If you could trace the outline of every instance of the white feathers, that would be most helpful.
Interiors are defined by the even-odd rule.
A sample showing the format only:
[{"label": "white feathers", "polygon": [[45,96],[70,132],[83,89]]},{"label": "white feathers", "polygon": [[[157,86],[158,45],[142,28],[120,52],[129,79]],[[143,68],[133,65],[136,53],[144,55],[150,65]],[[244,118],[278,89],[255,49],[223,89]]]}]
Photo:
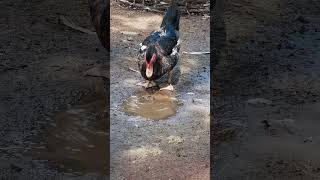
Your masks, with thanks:
[{"label": "white feathers", "polygon": [[172,50],[171,56],[172,55],[176,55],[178,53],[177,44]]},{"label": "white feathers", "polygon": [[147,46],[145,45],[139,44],[141,45],[140,50],[143,51],[147,49]]},{"label": "white feathers", "polygon": [[180,45],[181,42],[179,38],[176,45],[172,50],[171,56],[175,56],[176,55],[179,53]]},{"label": "white feathers", "polygon": [[166,36],[166,30],[165,29],[161,29],[160,37],[165,36]]},{"label": "white feathers", "polygon": [[173,56],[177,54],[178,54],[178,52],[176,48],[174,48],[171,54],[171,56]]},{"label": "white feathers", "polygon": [[177,45],[176,46],[180,45],[181,42],[180,37],[177,42]]}]

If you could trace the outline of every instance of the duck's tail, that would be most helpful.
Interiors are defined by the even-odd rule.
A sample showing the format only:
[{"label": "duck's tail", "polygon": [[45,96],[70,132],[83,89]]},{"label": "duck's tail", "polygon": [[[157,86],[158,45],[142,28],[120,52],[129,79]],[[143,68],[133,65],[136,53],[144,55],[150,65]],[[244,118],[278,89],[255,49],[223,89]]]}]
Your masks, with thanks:
[{"label": "duck's tail", "polygon": [[161,28],[167,26],[167,25],[171,25],[176,29],[174,30],[179,31],[180,12],[179,11],[178,4],[177,6],[176,0],[172,0],[171,3],[171,4],[166,13],[163,19],[161,26],[160,26]]}]

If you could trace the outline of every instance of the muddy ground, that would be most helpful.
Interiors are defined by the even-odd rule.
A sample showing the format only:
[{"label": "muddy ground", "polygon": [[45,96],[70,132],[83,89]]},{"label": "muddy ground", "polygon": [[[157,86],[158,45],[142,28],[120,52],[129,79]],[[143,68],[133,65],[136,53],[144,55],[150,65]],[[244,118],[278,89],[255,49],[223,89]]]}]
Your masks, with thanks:
[{"label": "muddy ground", "polygon": [[[10,0],[0,2],[0,118],[0,175],[1,179],[27,179],[72,178],[83,179],[105,177],[105,173],[100,173],[94,165],[86,163],[87,159],[77,158],[85,155],[77,155],[80,151],[74,148],[64,149],[71,140],[63,137],[71,137],[72,129],[77,126],[72,125],[73,118],[80,122],[90,120],[96,124],[94,116],[101,116],[102,111],[92,110],[93,105],[79,105],[89,102],[85,99],[104,101],[105,94],[103,98],[104,81],[100,78],[84,77],[83,72],[97,64],[103,65],[106,61],[107,55],[96,36],[80,32],[68,27],[61,23],[60,16],[69,18],[82,27],[92,30],[87,0],[79,1],[55,1],[51,0],[37,1]],[[50,126],[58,127],[50,132],[56,132],[56,134],[46,134]],[[68,163],[67,153],[72,153],[73,163]],[[92,156],[94,160],[99,159],[106,159],[106,153],[98,157]],[[86,156],[90,156],[93,152],[85,151],[91,148],[85,148],[83,152],[87,152]],[[83,170],[84,174],[73,174]],[[73,113],[62,114],[68,110]],[[54,137],[60,134],[60,140]],[[102,143],[100,149],[106,148]],[[41,152],[51,152],[45,155]],[[84,118],[78,118],[81,114]],[[67,131],[67,135],[61,133]],[[57,116],[58,112],[63,112]],[[107,132],[106,128],[102,131]]]},{"label": "muddy ground", "polygon": [[216,58],[219,62],[213,71],[214,82],[213,100],[213,115],[215,119],[215,125],[211,132],[213,141],[211,145],[214,149],[214,156],[213,179],[226,180],[233,179],[240,180],[275,179],[284,180],[301,179],[305,180],[314,179],[320,179],[320,138],[319,128],[320,116],[320,61],[320,35],[319,31],[320,25],[320,5],[318,1],[310,0],[272,0],[268,1],[252,0],[239,0],[221,1],[217,0],[215,18],[216,25],[215,34],[212,39],[216,49]]},{"label": "muddy ground", "polygon": [[[8,179],[107,179],[106,162],[108,153],[102,138],[108,139],[105,109],[105,81],[100,77],[85,77],[83,73],[94,66],[106,64],[107,55],[94,33],[87,34],[66,26],[62,21],[61,17],[72,20],[76,25],[92,30],[87,1],[11,1],[1,2],[1,27],[0,102],[1,117],[0,164],[0,178]],[[134,94],[138,87],[133,84],[142,80],[140,75],[128,70],[128,66],[135,68],[136,50],[127,47],[135,47],[142,41],[144,36],[160,24],[161,16],[151,13],[119,9],[114,12],[113,17],[123,18],[121,23],[114,22],[111,29],[114,34],[112,41],[112,73],[111,95],[112,139],[111,143],[112,159],[111,176],[130,178],[139,177],[157,178],[209,178],[209,55],[194,56],[182,55],[183,61],[177,77],[179,82],[175,85],[178,99],[184,104],[176,115],[164,121],[146,121],[141,118],[128,116],[116,108],[128,97]],[[184,44],[183,49],[188,51],[209,50],[209,20],[202,20],[200,16],[182,20],[186,31],[182,33]],[[121,28],[128,31],[137,31],[142,35],[129,37],[120,33]],[[194,31],[194,27],[201,27],[199,32]],[[168,170],[167,177],[163,175],[163,170]],[[198,43],[191,43],[196,39]]]},{"label": "muddy ground", "polygon": [[[158,30],[162,20],[162,14],[158,14],[139,11],[129,11],[114,4],[111,7],[111,59],[110,66],[111,84],[110,88],[111,104],[111,109],[110,113],[111,119],[110,135],[111,157],[111,179],[209,179],[209,169],[210,161],[209,156],[210,94],[210,82],[209,55],[193,55],[181,54],[180,62],[174,71],[175,81],[174,86],[176,94],[171,97],[176,97],[182,104],[178,109],[177,113],[171,117],[156,121],[137,116],[133,116],[123,112],[121,106],[124,101],[130,97],[144,90],[136,84],[144,80],[139,73],[129,70],[129,67],[137,70],[137,50],[140,42],[142,42],[147,35],[154,30]],[[181,38],[182,42],[181,51],[209,51],[210,47],[210,32],[209,19],[204,19],[200,16],[181,17]]]},{"label": "muddy ground", "polygon": [[[320,69],[319,54],[320,3],[314,0],[273,0],[269,1],[249,0],[232,0],[230,1],[217,1],[213,27],[215,33],[212,38],[215,51],[213,55],[216,65],[211,74],[213,78],[212,115],[214,119],[211,134],[212,138],[211,147],[214,153],[213,179],[304,179],[320,179],[319,134],[320,83],[319,78]],[[100,142],[88,143],[86,149],[81,145],[83,138],[74,147],[62,148],[68,139],[55,146],[55,142],[60,139],[46,132],[47,127],[54,128],[53,132],[74,132],[72,127],[82,128],[83,123],[94,122],[92,128],[96,130],[96,126],[103,127],[97,119],[103,119],[103,96],[104,82],[101,78],[83,77],[83,72],[97,64],[104,64],[107,56],[96,35],[86,34],[65,26],[59,20],[60,15],[71,18],[77,24],[91,30],[87,1],[33,1],[0,1],[0,135],[0,178],[5,179],[47,179],[51,178],[92,179],[107,179],[103,168],[87,163],[88,159],[78,159],[72,163],[63,159],[65,154],[76,152],[77,157],[84,157],[81,151],[101,164],[101,148],[96,151],[87,151],[87,149],[97,147]],[[181,65],[179,79],[175,86],[178,98],[183,102],[176,115],[162,121],[146,121],[142,118],[129,116],[118,109],[122,102],[140,89],[134,84],[142,80],[138,73],[128,70],[128,66],[136,67],[134,60],[136,46],[150,30],[155,29],[162,19],[158,14],[121,9],[115,6],[111,30],[112,35],[111,97],[112,101],[111,118],[111,132],[112,176],[135,179],[139,177],[162,177],[166,179],[206,179],[208,175],[208,152],[209,102],[208,55],[199,56],[183,55]],[[208,50],[209,38],[208,34],[209,22],[198,17],[183,17],[182,22],[183,51]],[[137,31],[140,35],[123,35],[121,31]],[[73,119],[67,126],[59,126],[66,119]],[[92,139],[92,133],[77,136]],[[92,132],[91,126],[84,132]],[[60,153],[46,154],[42,151]],[[169,170],[167,175],[163,170]]]}]

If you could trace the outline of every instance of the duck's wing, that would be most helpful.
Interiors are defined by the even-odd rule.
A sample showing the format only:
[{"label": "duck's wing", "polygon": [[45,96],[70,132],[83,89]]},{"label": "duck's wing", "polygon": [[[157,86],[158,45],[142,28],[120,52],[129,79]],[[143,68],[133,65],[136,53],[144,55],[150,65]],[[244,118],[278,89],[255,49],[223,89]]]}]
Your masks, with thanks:
[{"label": "duck's wing", "polygon": [[175,67],[179,59],[179,53],[172,53],[172,55],[168,56],[166,56],[162,57],[161,61],[162,71],[163,74],[166,73],[171,70]]},{"label": "duck's wing", "polygon": [[[169,52],[164,51],[160,44],[159,43],[155,46],[157,50],[161,57],[161,62],[160,60],[161,66],[161,74],[164,74],[173,69],[177,63],[179,59],[179,45],[177,44],[171,49],[171,53],[168,55],[167,53]],[[167,44],[167,46],[171,45],[173,44]]]},{"label": "duck's wing", "polygon": [[177,44],[177,40],[175,39],[166,38],[162,38],[157,44],[159,45],[159,49],[161,53],[165,56],[170,56],[173,51],[174,48]]},{"label": "duck's wing", "polygon": [[160,50],[164,56],[170,56],[173,51],[173,49],[177,46],[179,38],[179,36],[177,32],[175,30],[173,26],[166,26],[166,27],[162,29],[162,31],[160,35],[159,41],[157,42],[158,46],[159,44]]}]

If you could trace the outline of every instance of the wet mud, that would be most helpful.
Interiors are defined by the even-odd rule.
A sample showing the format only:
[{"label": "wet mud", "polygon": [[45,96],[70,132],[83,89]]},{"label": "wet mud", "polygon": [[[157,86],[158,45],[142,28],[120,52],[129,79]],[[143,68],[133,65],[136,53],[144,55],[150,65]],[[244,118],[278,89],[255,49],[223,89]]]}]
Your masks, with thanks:
[{"label": "wet mud", "polygon": [[[101,140],[107,135],[101,133],[106,126],[102,119],[100,95],[101,90],[106,89],[106,81],[85,75],[86,71],[96,66],[102,66],[106,64],[107,54],[96,35],[80,32],[63,24],[61,17],[68,18],[77,25],[87,29],[94,30],[90,20],[88,1],[54,1],[50,0],[42,1],[9,1],[0,1],[0,42],[0,125],[1,129],[0,148],[0,179],[73,179],[107,179],[104,172],[105,146],[106,142]],[[100,77],[110,73],[96,72]],[[89,160],[90,155],[95,159],[97,164]],[[84,102],[87,97],[91,100]]]},{"label": "wet mud", "polygon": [[109,157],[108,144],[107,140],[109,135],[109,128],[107,124],[106,101],[105,96],[101,96],[101,97],[87,98],[82,104],[71,107],[65,111],[57,113],[52,117],[53,121],[47,129],[45,130],[43,135],[44,139],[44,149],[33,149],[31,153],[35,159],[46,160],[60,171],[64,171],[76,175],[88,173],[97,174],[102,176],[109,174],[108,161]]}]

